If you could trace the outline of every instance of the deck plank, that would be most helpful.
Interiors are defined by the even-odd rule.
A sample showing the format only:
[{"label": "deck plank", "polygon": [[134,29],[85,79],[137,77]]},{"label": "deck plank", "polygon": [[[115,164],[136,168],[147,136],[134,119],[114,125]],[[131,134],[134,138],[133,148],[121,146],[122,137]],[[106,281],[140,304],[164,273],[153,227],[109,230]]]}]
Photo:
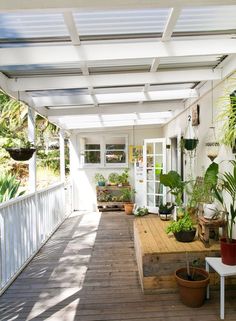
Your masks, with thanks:
[{"label": "deck plank", "polygon": [[[76,213],[68,218],[0,299],[0,321],[16,320],[21,321],[33,320],[68,321],[162,321],[175,321],[180,319],[184,321],[212,321],[219,320],[219,291],[211,291],[211,299],[200,308],[194,310],[186,307],[180,302],[177,293],[170,292],[155,294],[143,294],[139,282],[138,271],[135,258],[133,236],[133,223],[134,217],[126,215],[122,212],[107,212],[103,213]],[[236,289],[233,285],[226,293],[226,313],[225,320],[236,321],[236,313],[235,301]],[[159,231],[159,226],[154,225],[151,215],[149,225],[153,236]],[[145,244],[150,251],[158,244],[155,240],[150,241],[146,238]],[[166,244],[162,243],[161,248],[165,251]],[[142,234],[146,234],[143,227]],[[142,226],[144,221],[139,224]]]}]

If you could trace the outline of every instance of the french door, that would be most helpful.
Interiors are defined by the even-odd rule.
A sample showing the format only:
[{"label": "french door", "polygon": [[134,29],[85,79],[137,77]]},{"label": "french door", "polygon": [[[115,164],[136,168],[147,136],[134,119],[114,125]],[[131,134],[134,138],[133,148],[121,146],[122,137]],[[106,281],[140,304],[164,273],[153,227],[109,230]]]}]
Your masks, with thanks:
[{"label": "french door", "polygon": [[144,139],[144,169],[145,191],[145,204],[151,212],[157,212],[160,204],[166,202],[166,189],[160,182],[160,173],[166,173],[166,143],[164,137],[159,139]]}]

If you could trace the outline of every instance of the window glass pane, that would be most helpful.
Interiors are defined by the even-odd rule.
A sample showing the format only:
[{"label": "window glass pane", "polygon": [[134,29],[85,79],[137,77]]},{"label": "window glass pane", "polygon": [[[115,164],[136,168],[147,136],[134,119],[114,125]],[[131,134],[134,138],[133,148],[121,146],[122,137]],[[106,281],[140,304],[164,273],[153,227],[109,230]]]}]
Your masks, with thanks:
[{"label": "window glass pane", "polygon": [[106,149],[109,150],[125,150],[125,144],[106,144]]},{"label": "window glass pane", "polygon": [[163,153],[162,144],[163,143],[155,143],[155,153],[158,154],[162,154]]},{"label": "window glass pane", "polygon": [[147,205],[150,206],[154,206],[154,196],[152,195],[148,195],[147,198]]},{"label": "window glass pane", "polygon": [[147,172],[147,180],[154,180],[154,174],[153,170],[148,169]]},{"label": "window glass pane", "polygon": [[85,157],[84,162],[85,164],[89,164],[89,163],[91,164],[100,163],[101,160],[100,155],[100,151],[85,151]]},{"label": "window glass pane", "polygon": [[148,182],[147,185],[147,193],[154,193],[154,183],[152,183]]},{"label": "window glass pane", "polygon": [[86,144],[85,146],[85,150],[100,150],[100,144]]},{"label": "window glass pane", "polygon": [[158,182],[156,182],[156,192],[155,190],[156,194],[163,194],[163,185]]},{"label": "window glass pane", "polygon": [[121,164],[125,164],[127,155],[126,154],[126,138],[121,136],[122,137],[116,136],[112,136],[110,137],[106,137],[105,140],[105,163],[110,164],[116,164],[114,163]]},{"label": "window glass pane", "polygon": [[114,151],[106,151],[105,160],[106,158],[106,163],[125,163],[126,161],[126,153],[122,151],[116,151],[112,150]]},{"label": "window glass pane", "polygon": [[158,194],[155,198],[155,206],[157,206],[158,207],[162,202],[163,204],[163,196],[159,195]]},{"label": "window glass pane", "polygon": [[153,167],[153,161],[154,163],[153,157],[154,156],[147,156],[147,167]]},{"label": "window glass pane", "polygon": [[149,143],[145,146],[148,146],[145,148],[147,148],[146,152],[148,153],[146,154],[153,154],[153,143]]}]

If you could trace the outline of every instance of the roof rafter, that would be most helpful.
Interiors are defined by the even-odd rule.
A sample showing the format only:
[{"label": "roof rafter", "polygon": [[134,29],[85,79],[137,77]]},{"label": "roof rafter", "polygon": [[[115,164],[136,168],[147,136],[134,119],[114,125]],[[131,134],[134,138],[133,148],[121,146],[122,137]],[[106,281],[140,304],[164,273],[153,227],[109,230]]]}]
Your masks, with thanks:
[{"label": "roof rafter", "polygon": [[88,88],[89,86],[96,87],[104,87],[138,85],[147,83],[152,84],[164,84],[194,82],[221,79],[221,70],[203,69],[198,70],[195,69],[191,70],[167,71],[135,73],[107,74],[83,76],[64,76],[54,77],[26,78],[8,79],[8,86],[12,91],[37,90],[62,89],[77,88]]},{"label": "roof rafter", "polygon": [[124,41],[120,43],[98,44],[85,44],[81,46],[64,45],[20,47],[10,48],[0,48],[0,60],[4,66],[31,64],[44,64],[67,63],[81,62],[85,61],[89,62],[100,61],[106,61],[128,59],[151,58],[157,57],[157,52],[159,58],[170,57],[180,57],[193,56],[233,54],[236,53],[236,39],[230,39],[222,38],[219,46],[219,39],[191,40],[181,41],[159,42],[153,40],[132,42],[129,43]]},{"label": "roof rafter", "polygon": [[78,107],[70,108],[66,107],[58,109],[55,107],[51,109],[48,109],[47,114],[51,119],[64,116],[85,115],[101,114],[99,115],[108,114],[120,114],[148,112],[157,112],[170,110],[173,111],[184,108],[184,104],[179,101],[172,101],[170,102],[145,102],[142,104],[137,103],[119,104],[112,104],[102,105],[98,107],[87,106],[83,107],[82,106]]},{"label": "roof rafter", "polygon": [[180,7],[173,7],[175,8],[171,8],[170,14],[168,18],[168,20],[165,27],[161,40],[164,41],[169,41],[174,30],[174,28],[180,15],[182,8]]}]

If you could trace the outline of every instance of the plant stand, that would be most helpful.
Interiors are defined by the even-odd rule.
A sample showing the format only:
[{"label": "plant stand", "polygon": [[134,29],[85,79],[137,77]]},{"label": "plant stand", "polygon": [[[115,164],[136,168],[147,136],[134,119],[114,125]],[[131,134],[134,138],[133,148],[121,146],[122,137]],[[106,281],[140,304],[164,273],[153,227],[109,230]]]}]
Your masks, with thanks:
[{"label": "plant stand", "polygon": [[205,247],[210,247],[210,241],[209,243],[210,238],[210,234],[212,230],[218,238],[219,232],[219,228],[222,227],[222,236],[224,237],[226,236],[227,224],[225,220],[221,219],[209,219],[202,217],[204,216],[199,216],[198,219],[198,236],[200,240],[204,243]]}]

